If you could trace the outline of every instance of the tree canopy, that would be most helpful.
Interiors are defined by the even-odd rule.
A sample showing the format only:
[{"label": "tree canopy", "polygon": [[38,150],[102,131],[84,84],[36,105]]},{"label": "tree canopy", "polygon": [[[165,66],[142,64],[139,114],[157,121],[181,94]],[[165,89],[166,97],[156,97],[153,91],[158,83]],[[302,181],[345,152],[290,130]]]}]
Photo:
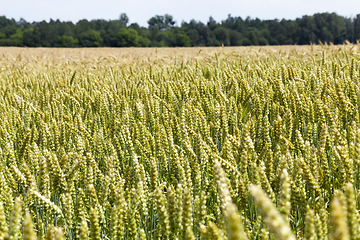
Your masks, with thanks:
[{"label": "tree canopy", "polygon": [[341,44],[345,41],[356,42],[360,37],[360,14],[353,18],[342,17],[334,13],[318,13],[311,16],[306,15],[294,20],[279,19],[269,20],[235,17],[228,15],[227,19],[217,22],[214,18],[210,17],[207,23],[193,20],[176,25],[174,18],[170,15],[157,15],[149,19],[147,27],[141,27],[136,23],[129,24],[129,17],[123,12],[117,20],[81,20],[76,23],[54,20],[29,23],[23,19],[17,21],[0,15],[0,46],[56,47],[161,47],[166,46],[170,47],[183,46],[187,47],[194,46],[222,46],[275,45],[294,44],[301,45],[320,42],[326,43]]}]

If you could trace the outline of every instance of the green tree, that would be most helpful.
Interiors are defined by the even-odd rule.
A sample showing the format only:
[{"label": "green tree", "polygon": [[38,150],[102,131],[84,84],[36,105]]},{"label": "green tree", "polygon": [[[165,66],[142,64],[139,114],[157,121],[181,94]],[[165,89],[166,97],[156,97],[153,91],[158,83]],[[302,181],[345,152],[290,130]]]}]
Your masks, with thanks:
[{"label": "green tree", "polygon": [[[178,46],[219,46],[223,44],[227,46],[252,45],[273,45],[318,43],[319,41],[337,44],[341,44],[346,40],[353,42],[360,38],[360,14],[353,18],[342,17],[334,13],[321,13],[310,16],[304,16],[295,20],[278,19],[268,20],[253,19],[249,17],[245,19],[228,15],[227,19],[217,22],[211,16],[206,24],[193,20],[189,22],[183,21],[180,27],[176,26],[172,15],[157,15],[149,19],[147,28],[141,27],[134,22],[129,26],[129,17],[123,12],[118,19],[108,21],[101,19],[89,21],[85,19],[79,21],[75,24],[71,22],[63,22],[59,20],[54,20],[29,23],[23,19],[16,21],[0,15],[0,46],[38,46],[51,47],[70,46],[91,47],[106,46],[110,47],[125,46],[167,46],[171,47]],[[132,29],[137,32],[132,31],[127,29]]]},{"label": "green tree", "polygon": [[258,41],[259,45],[269,45],[269,41],[265,38],[264,37],[260,37],[259,39],[258,37]]},{"label": "green tree", "polygon": [[41,45],[41,40],[40,33],[38,28],[27,28],[29,29],[25,29],[23,35],[23,43],[25,46],[32,47],[40,47]]},{"label": "green tree", "polygon": [[129,19],[126,13],[121,13],[120,18],[119,16],[119,20],[122,24],[126,25],[124,26],[126,27],[129,21]]},{"label": "green tree", "polygon": [[157,28],[157,29],[161,31],[166,30],[172,27],[174,27],[175,23],[172,16],[167,14],[166,14],[163,16],[157,15],[148,20],[149,28],[150,28],[153,26]]},{"label": "green tree", "polygon": [[184,47],[190,47],[191,45],[191,41],[189,37],[185,34],[179,33],[178,35],[177,33],[176,40],[177,46]]},{"label": "green tree", "polygon": [[18,27],[20,28],[17,28],[15,32],[12,35],[11,33],[10,39],[14,41],[14,42],[18,42],[22,44],[23,40],[23,33],[22,28]]},{"label": "green tree", "polygon": [[103,40],[101,37],[100,33],[94,30],[92,30],[90,29],[84,33],[80,34],[79,38],[79,42],[81,46],[86,47],[98,47],[102,45]]},{"label": "green tree", "polygon": [[259,45],[259,44],[256,32],[255,33],[256,29],[252,28],[248,30],[245,34],[246,38],[251,42],[251,45]]},{"label": "green tree", "polygon": [[215,20],[212,16],[210,16],[208,21],[207,26],[211,29],[209,30],[213,30],[212,31],[216,29],[218,25]]},{"label": "green tree", "polygon": [[216,38],[220,43],[226,45],[224,46],[229,46],[230,44],[229,35],[228,30],[224,27],[220,26],[222,27],[217,27],[214,31]]},{"label": "green tree", "polygon": [[252,43],[249,39],[245,37],[245,38],[242,39],[242,41],[241,45],[245,46],[249,46],[253,44]]},{"label": "green tree", "polygon": [[138,35],[138,33],[136,30],[129,28],[130,29],[125,28],[121,28],[119,31],[117,38],[117,42],[119,47],[135,47],[139,46],[139,41],[141,41],[141,40]]},{"label": "green tree", "polygon": [[143,37],[139,36],[138,41],[138,47],[146,47],[150,46],[150,40],[145,37]]},{"label": "green tree", "polygon": [[63,36],[58,36],[58,40],[60,45],[64,47],[72,47],[77,46],[79,42],[78,40],[73,38],[72,36],[62,35]]},{"label": "green tree", "polygon": [[229,37],[230,45],[233,46],[241,46],[242,42],[242,34],[234,30],[230,30],[229,33]]}]

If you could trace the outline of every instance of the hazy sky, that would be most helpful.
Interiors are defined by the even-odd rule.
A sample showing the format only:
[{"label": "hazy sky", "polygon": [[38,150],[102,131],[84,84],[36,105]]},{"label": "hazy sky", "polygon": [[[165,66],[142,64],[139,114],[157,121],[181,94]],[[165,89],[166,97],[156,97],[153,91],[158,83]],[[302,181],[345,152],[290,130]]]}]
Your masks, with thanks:
[{"label": "hazy sky", "polygon": [[335,12],[342,16],[353,17],[360,13],[360,0],[348,0],[344,1],[334,0],[229,0],[184,0],[180,1],[172,0],[107,0],[0,0],[0,16],[4,15],[9,18],[14,18],[18,21],[21,17],[30,22],[54,19],[59,19],[63,21],[71,21],[76,22],[81,19],[118,19],[120,13],[126,13],[130,19],[130,23],[136,22],[142,26],[147,26],[147,20],[153,16],[158,15],[163,15],[167,13],[173,16],[179,26],[183,20],[188,21],[192,19],[199,20],[205,24],[211,15],[217,22],[226,19],[228,15],[246,17],[265,19],[283,18],[290,19],[321,12]]}]

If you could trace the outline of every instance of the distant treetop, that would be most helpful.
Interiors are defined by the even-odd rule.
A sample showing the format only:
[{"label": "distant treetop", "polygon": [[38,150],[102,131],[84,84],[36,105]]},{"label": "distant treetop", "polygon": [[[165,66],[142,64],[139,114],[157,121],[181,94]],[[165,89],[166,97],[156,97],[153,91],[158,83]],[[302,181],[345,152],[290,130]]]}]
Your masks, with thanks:
[{"label": "distant treetop", "polygon": [[56,47],[137,47],[218,46],[277,45],[294,44],[301,45],[320,42],[325,43],[341,44],[346,41],[354,43],[360,38],[360,14],[353,18],[342,17],[334,13],[318,13],[311,16],[306,15],[300,18],[293,20],[278,19],[268,20],[253,19],[249,17],[245,19],[228,15],[227,19],[217,22],[211,15],[207,23],[193,20],[188,22],[182,21],[179,27],[171,15],[156,15],[148,20],[148,27],[141,27],[136,23],[130,23],[129,18],[126,13],[121,13],[118,20],[81,20],[76,23],[54,20],[29,23],[21,18],[18,22],[0,15],[0,46]]}]

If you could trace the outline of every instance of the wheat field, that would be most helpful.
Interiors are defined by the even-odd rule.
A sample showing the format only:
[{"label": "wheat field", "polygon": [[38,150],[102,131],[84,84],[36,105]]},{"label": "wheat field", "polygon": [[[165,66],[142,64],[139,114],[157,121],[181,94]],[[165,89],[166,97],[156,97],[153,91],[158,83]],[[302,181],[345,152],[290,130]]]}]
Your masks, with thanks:
[{"label": "wheat field", "polygon": [[360,187],[360,65],[359,46],[347,44],[339,46],[329,45],[223,48],[81,49],[60,49],[0,48],[0,239],[182,239],[227,239],[231,240],[300,239],[318,240],[329,239],[360,239],[359,191]]}]

